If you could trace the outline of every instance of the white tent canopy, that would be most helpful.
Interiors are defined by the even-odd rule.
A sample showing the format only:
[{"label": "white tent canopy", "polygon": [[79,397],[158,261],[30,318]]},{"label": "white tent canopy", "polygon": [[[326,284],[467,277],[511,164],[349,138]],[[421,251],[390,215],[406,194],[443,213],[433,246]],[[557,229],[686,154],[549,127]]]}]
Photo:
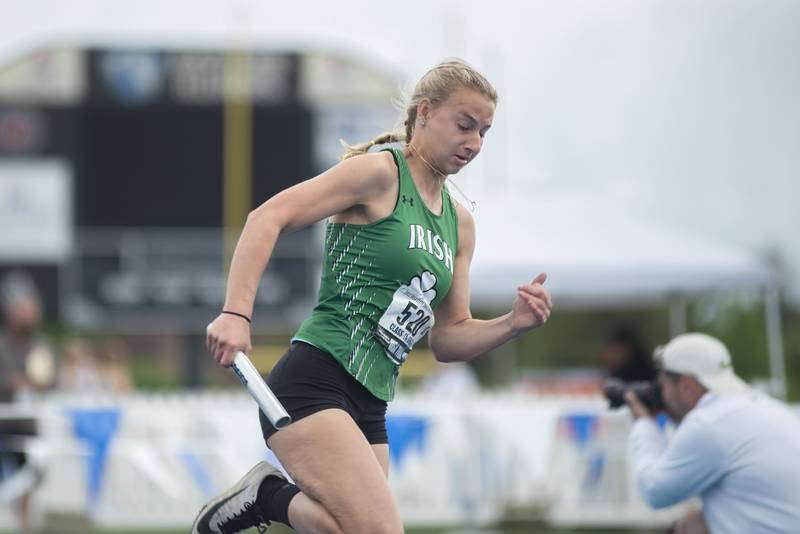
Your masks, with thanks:
[{"label": "white tent canopy", "polygon": [[516,193],[496,196],[480,201],[475,212],[477,241],[471,272],[472,302],[486,305],[507,304],[513,296],[517,285],[530,280],[540,272],[548,272],[547,286],[558,301],[577,306],[664,302],[676,296],[720,289],[739,288],[763,289],[769,284],[770,276],[767,266],[747,252],[642,220],[605,200],[575,193],[558,193],[547,195]]},{"label": "white tent canopy", "polygon": [[472,303],[479,306],[508,307],[514,298],[517,286],[531,280],[540,272],[548,272],[547,286],[560,309],[572,307],[608,307],[665,303],[672,304],[671,334],[675,334],[685,328],[685,299],[689,296],[712,291],[742,289],[755,290],[764,296],[769,359],[773,393],[785,396],[785,372],[777,288],[766,264],[746,251],[653,224],[602,198],[567,192],[540,195],[522,191],[515,191],[480,200],[476,212],[476,248],[470,272]]}]

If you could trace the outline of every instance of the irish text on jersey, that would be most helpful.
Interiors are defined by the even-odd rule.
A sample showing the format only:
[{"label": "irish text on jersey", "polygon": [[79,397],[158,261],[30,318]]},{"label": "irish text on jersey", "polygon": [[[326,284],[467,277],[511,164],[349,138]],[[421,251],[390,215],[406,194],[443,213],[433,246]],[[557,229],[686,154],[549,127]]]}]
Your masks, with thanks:
[{"label": "irish text on jersey", "polygon": [[446,268],[453,274],[453,249],[437,234],[435,234],[421,225],[415,224],[409,225],[409,249],[423,249],[433,256],[444,263]]}]

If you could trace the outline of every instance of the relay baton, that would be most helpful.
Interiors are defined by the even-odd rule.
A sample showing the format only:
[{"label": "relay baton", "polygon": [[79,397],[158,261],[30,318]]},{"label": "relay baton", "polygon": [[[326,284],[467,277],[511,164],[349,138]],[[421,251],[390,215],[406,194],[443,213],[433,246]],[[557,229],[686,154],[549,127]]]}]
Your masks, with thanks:
[{"label": "relay baton", "polygon": [[283,406],[271,390],[264,381],[261,375],[244,352],[238,351],[231,366],[238,377],[273,426],[277,429],[283,428],[291,423],[291,418]]}]

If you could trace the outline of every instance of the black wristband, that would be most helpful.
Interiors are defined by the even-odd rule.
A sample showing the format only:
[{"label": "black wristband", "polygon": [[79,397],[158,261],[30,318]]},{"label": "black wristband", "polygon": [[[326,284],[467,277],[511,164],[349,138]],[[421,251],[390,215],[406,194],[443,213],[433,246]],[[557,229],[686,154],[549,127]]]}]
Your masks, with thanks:
[{"label": "black wristband", "polygon": [[245,315],[242,314],[237,312],[225,310],[224,310],[220,313],[234,315],[240,317],[244,319],[249,323],[251,323],[251,319]]}]

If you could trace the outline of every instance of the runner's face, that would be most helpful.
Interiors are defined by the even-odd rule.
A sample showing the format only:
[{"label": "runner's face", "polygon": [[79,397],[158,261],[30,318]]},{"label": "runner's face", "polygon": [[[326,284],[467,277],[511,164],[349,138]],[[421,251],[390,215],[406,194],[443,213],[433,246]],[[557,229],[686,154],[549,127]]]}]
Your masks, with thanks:
[{"label": "runner's face", "polygon": [[495,106],[487,97],[472,89],[460,89],[451,94],[449,98],[431,110],[426,119],[423,152],[429,155],[435,162],[436,167],[446,174],[454,174],[469,163],[480,153],[485,136],[492,124]]}]

